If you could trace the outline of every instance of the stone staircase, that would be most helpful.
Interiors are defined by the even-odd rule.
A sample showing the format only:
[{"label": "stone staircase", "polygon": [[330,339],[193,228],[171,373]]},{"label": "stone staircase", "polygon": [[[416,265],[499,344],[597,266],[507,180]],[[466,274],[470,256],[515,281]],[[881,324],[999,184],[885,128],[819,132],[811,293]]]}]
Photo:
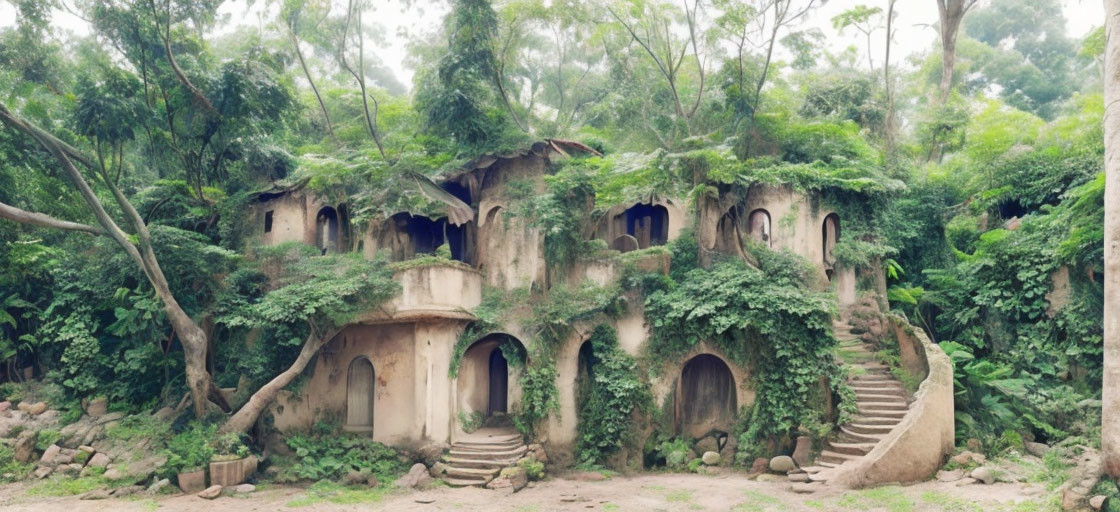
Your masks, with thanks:
[{"label": "stone staircase", "polygon": [[852,368],[848,381],[857,398],[858,414],[850,423],[841,426],[839,436],[828,444],[828,448],[822,451],[813,466],[802,468],[804,474],[800,475],[791,472],[790,479],[797,485],[827,481],[833,469],[852,461],[858,460],[868,453],[899,424],[910,408],[903,385],[890,371],[889,367],[877,361],[872,345],[863,342],[851,332],[851,326],[845,322],[834,322],[834,333],[839,343],[837,354],[838,360]]},{"label": "stone staircase", "polygon": [[503,468],[513,465],[526,453],[527,448],[520,433],[516,429],[486,427],[468,435],[452,444],[447,454],[442,458],[447,467],[445,482],[452,486],[484,486],[497,476]]}]

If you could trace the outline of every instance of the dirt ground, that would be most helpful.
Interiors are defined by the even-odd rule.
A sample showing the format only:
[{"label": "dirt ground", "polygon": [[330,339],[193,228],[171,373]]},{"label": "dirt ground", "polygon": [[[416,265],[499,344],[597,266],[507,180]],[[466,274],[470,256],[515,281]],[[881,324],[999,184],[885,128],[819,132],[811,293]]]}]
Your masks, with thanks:
[{"label": "dirt ground", "polygon": [[859,491],[825,488],[813,494],[794,494],[786,482],[760,482],[748,480],[743,473],[732,472],[716,475],[676,474],[661,473],[614,477],[608,480],[595,482],[578,481],[561,477],[538,482],[515,494],[484,489],[439,487],[428,490],[383,492],[335,488],[329,489],[305,489],[297,487],[265,486],[250,495],[224,496],[212,501],[189,495],[142,496],[84,502],[76,496],[46,497],[34,495],[35,484],[21,483],[0,487],[0,510],[11,511],[179,511],[183,512],[300,510],[313,511],[515,511],[519,512],[546,511],[684,511],[699,510],[752,512],[845,510],[898,512],[919,511],[995,511],[1024,512],[1054,510],[1053,497],[1039,484],[1009,484],[957,486],[933,481],[903,487],[891,486]]}]

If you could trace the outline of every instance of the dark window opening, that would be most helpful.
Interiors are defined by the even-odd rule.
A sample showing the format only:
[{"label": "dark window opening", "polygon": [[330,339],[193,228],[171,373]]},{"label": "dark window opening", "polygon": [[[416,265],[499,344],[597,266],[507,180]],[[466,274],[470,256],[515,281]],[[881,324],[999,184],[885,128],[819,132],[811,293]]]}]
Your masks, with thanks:
[{"label": "dark window opening", "polygon": [[431,254],[436,252],[439,247],[446,243],[449,247],[452,259],[466,262],[467,230],[467,225],[457,226],[449,223],[446,218],[442,218],[434,220],[423,216],[411,216],[406,213],[399,213],[394,218],[398,229],[408,234],[413,254]]},{"label": "dark window opening", "polygon": [[264,219],[264,232],[269,234],[272,230],[273,224],[273,211],[266,211]]},{"label": "dark window opening", "polygon": [[472,204],[471,199],[470,192],[467,188],[456,182],[448,182],[441,185],[442,188],[449,193],[462,201],[468,205]]},{"label": "dark window opening", "polygon": [[665,245],[668,240],[668,211],[664,206],[641,203],[633,206],[625,211],[626,233],[637,240],[639,249],[644,249],[653,246]]},{"label": "dark window opening", "polygon": [[337,212],[334,208],[328,206],[321,209],[316,217],[316,224],[317,228],[316,239],[316,243],[322,254],[333,253],[339,252],[340,246],[340,235],[339,218]]},{"label": "dark window opening", "polygon": [[488,414],[507,413],[508,391],[508,363],[500,347],[496,347],[491,352],[489,358],[489,373]]},{"label": "dark window opening", "polygon": [[733,375],[725,362],[718,357],[710,354],[701,354],[688,361],[682,370],[680,381],[680,405],[678,411],[678,423],[681,433],[694,438],[702,437],[713,431],[727,432],[734,426],[736,419],[737,396]]},{"label": "dark window opening", "polygon": [[[831,270],[834,266],[836,262],[834,251],[840,236],[840,219],[834,212],[826,217],[822,226],[822,250],[823,262],[826,270]],[[831,272],[826,272],[826,274],[831,280]]]}]

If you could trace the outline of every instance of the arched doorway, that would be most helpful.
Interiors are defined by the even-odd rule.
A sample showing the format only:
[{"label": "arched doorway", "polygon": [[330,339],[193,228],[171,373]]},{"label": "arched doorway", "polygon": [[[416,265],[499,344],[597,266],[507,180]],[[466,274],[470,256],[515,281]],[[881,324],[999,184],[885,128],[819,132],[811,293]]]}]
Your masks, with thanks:
[{"label": "arched doorway", "polygon": [[337,211],[332,207],[328,206],[322,208],[318,213],[316,217],[316,243],[322,254],[333,253],[339,252],[339,217]]},{"label": "arched doorway", "polygon": [[370,360],[365,357],[357,357],[349,365],[347,381],[347,401],[345,430],[353,432],[372,432],[374,415],[374,369]]},{"label": "arched doorway", "polygon": [[836,245],[840,235],[840,220],[837,214],[831,213],[825,217],[822,227],[822,251],[823,263],[827,274],[830,280],[836,261],[834,253]]},{"label": "arched doorway", "polygon": [[[520,373],[526,361],[525,348],[517,338],[503,333],[496,333],[484,337],[475,342],[463,353],[456,382],[458,412],[467,414],[484,413],[488,418],[503,417],[510,411],[511,404],[517,404],[521,395],[519,385]],[[493,424],[487,420],[487,425]]]},{"label": "arched doorway", "polygon": [[508,404],[508,362],[504,356],[500,347],[491,351],[489,359],[489,375],[488,408],[487,413],[491,415],[495,413],[506,413]]},{"label": "arched doorway", "polygon": [[767,247],[772,247],[771,221],[770,214],[765,209],[756,209],[749,214],[748,221],[748,232],[750,237],[755,240],[762,243]]},{"label": "arched doorway", "polygon": [[679,433],[688,437],[697,438],[706,435],[714,430],[726,432],[730,432],[736,421],[737,397],[734,377],[728,365],[719,357],[709,354],[701,354],[692,358],[684,365],[680,376],[678,394],[677,421]]},{"label": "arched doorway", "polygon": [[638,249],[644,249],[653,246],[665,245],[668,240],[669,217],[667,208],[661,205],[646,203],[637,203],[616,216],[612,222],[615,227],[613,232],[607,234],[616,238],[623,235],[628,235],[636,240]]}]

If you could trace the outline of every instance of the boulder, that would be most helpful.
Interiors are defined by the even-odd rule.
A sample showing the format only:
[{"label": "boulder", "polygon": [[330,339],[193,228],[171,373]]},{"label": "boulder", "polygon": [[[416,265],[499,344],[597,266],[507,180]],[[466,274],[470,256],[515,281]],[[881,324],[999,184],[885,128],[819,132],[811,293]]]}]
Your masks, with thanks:
[{"label": "boulder", "polygon": [[78,475],[82,471],[83,467],[81,464],[76,463],[67,464],[58,466],[57,469],[60,473],[70,475]]},{"label": "boulder", "polygon": [[29,430],[25,430],[19,435],[14,444],[14,458],[20,462],[30,462],[34,452],[37,432]]},{"label": "boulder", "polygon": [[255,492],[256,488],[253,484],[241,484],[237,486],[233,487],[233,492],[239,494],[246,494],[250,493]]},{"label": "boulder", "polygon": [[817,490],[822,487],[820,484],[810,483],[795,483],[791,485],[791,490],[796,493],[801,494],[808,494],[813,493]]},{"label": "boulder", "polygon": [[93,399],[89,402],[86,408],[86,412],[89,416],[98,417],[107,414],[107,399],[103,397]]},{"label": "boulder", "polygon": [[749,473],[754,474],[762,473],[766,472],[769,465],[769,460],[761,457],[756,459],[752,464]]},{"label": "boulder", "polygon": [[344,485],[356,485],[365,482],[366,478],[360,471],[351,470],[344,475],[341,480],[340,483]]},{"label": "boulder", "polygon": [[[55,462],[56,457],[60,455],[61,449],[58,445],[52,443],[44,452],[40,459],[40,464],[47,465],[56,465],[56,460]],[[65,462],[69,464],[69,461]]]},{"label": "boulder", "polygon": [[527,473],[523,468],[514,466],[505,468],[500,472],[501,477],[507,478],[512,485],[514,493],[524,488],[528,483],[528,477]]},{"label": "boulder", "polygon": [[710,435],[699,440],[695,445],[695,451],[700,453],[711,452],[717,452],[719,448],[717,440]]},{"label": "boulder", "polygon": [[10,401],[4,401],[0,402],[0,412],[5,412],[10,410],[11,406],[12,405]]},{"label": "boulder", "polygon": [[445,463],[436,461],[431,467],[429,473],[431,477],[436,478],[442,478],[446,474],[448,467]]},{"label": "boulder", "polygon": [[779,473],[786,473],[794,469],[797,467],[793,459],[788,456],[781,455],[775,457],[770,460],[769,465],[770,470]]},{"label": "boulder", "polygon": [[109,468],[103,475],[104,478],[111,481],[116,481],[123,480],[129,476],[126,472],[118,468]]},{"label": "boulder", "polygon": [[958,470],[946,471],[942,470],[937,472],[936,477],[938,481],[943,482],[952,482],[957,481],[961,479],[965,476],[963,470],[957,469]]},{"label": "boulder", "polygon": [[446,443],[438,442],[440,443],[432,443],[419,448],[418,455],[425,464],[430,467],[439,462],[444,453],[450,446]]},{"label": "boulder", "polygon": [[960,465],[967,465],[973,462],[980,464],[984,464],[986,461],[986,457],[981,454],[966,450],[952,457],[952,461]]},{"label": "boulder", "polygon": [[197,493],[197,496],[201,498],[211,500],[215,499],[220,496],[222,490],[222,486],[218,485],[212,485],[204,490]]},{"label": "boulder", "polygon": [[812,439],[807,436],[799,436],[796,441],[796,446],[792,456],[793,461],[799,466],[807,466],[811,461],[810,459],[812,447]]},{"label": "boulder", "polygon": [[787,481],[789,477],[785,477],[773,474],[767,473],[763,473],[757,476],[756,481],[761,482],[774,482]]},{"label": "boulder", "polygon": [[84,494],[79,498],[82,500],[101,500],[109,498],[111,494],[110,490],[104,489],[99,489],[88,492]]},{"label": "boulder", "polygon": [[49,466],[40,466],[33,473],[37,478],[42,479],[49,475],[53,472],[54,468]]},{"label": "boulder", "polygon": [[25,409],[23,407],[24,403],[20,403],[20,409],[24,411],[33,416],[37,416],[42,414],[46,411],[48,407],[45,402],[38,402],[31,404]]},{"label": "boulder", "polygon": [[499,477],[493,479],[487,483],[485,487],[488,489],[495,490],[501,489],[508,488],[512,490],[513,485],[509,478],[503,477]]},{"label": "boulder", "polygon": [[981,466],[973,470],[969,476],[985,484],[991,484],[995,482],[995,475],[992,469],[985,466]]},{"label": "boulder", "polygon": [[1024,445],[1025,450],[1030,454],[1040,458],[1046,455],[1046,454],[1051,448],[1047,445],[1042,443],[1032,442],[1025,442]]},{"label": "boulder", "polygon": [[718,452],[712,451],[707,451],[702,455],[701,459],[704,464],[710,466],[718,465],[720,461],[720,456]]},{"label": "boulder", "polygon": [[408,473],[394,482],[395,486],[403,488],[416,488],[426,485],[431,482],[432,478],[428,473],[427,467],[421,463],[417,463],[412,466]]},{"label": "boulder", "polygon": [[1089,499],[1089,504],[1092,509],[1096,511],[1102,510],[1106,501],[1108,497],[1107,495],[1096,495]]},{"label": "boulder", "polygon": [[155,482],[149,486],[146,490],[146,494],[158,494],[162,492],[170,486],[170,479],[165,478]]},{"label": "boulder", "polygon": [[788,475],[789,481],[795,483],[802,483],[809,482],[810,480],[808,473],[792,473]]},{"label": "boulder", "polygon": [[97,452],[89,460],[87,464],[88,467],[107,467],[110,462],[110,458],[104,453]]},{"label": "boulder", "polygon": [[130,486],[122,487],[114,490],[110,493],[112,497],[121,497],[128,496],[140,493],[146,489],[142,486],[138,485],[132,485]]}]

